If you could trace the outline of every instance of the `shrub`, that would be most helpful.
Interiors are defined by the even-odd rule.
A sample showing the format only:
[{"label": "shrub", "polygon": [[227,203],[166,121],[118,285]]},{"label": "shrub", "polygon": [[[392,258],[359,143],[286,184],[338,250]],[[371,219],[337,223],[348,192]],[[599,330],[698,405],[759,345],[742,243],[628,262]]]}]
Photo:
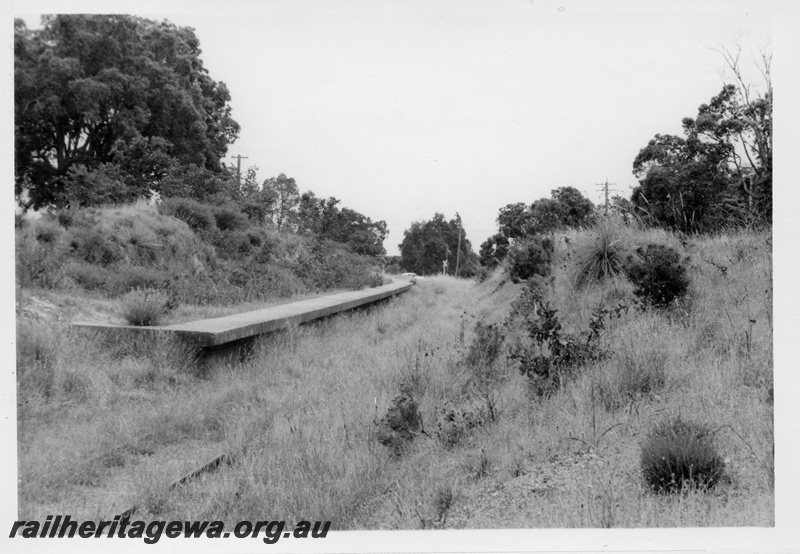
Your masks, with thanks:
[{"label": "shrub", "polygon": [[629,256],[625,270],[628,277],[635,286],[634,294],[646,303],[658,308],[666,307],[684,296],[688,289],[689,283],[685,268],[677,251],[670,247],[660,244],[649,244],[645,247],[639,247],[636,251],[636,256]]},{"label": "shrub", "polygon": [[249,255],[253,249],[253,247],[248,234],[240,231],[222,231],[218,236],[214,242],[219,253],[223,258],[234,259]]},{"label": "shrub", "polygon": [[33,226],[35,237],[38,242],[48,244],[55,244],[64,233],[64,229],[55,221],[50,219],[41,218],[33,224]]},{"label": "shrub", "polygon": [[604,327],[605,317],[618,317],[622,309],[608,310],[601,307],[594,310],[589,326],[589,331],[571,333],[563,331],[556,310],[550,307],[549,303],[542,301],[539,285],[526,287],[520,296],[512,305],[512,314],[509,324],[520,318],[520,323],[527,335],[527,343],[519,342],[510,348],[508,358],[517,364],[520,373],[528,379],[529,390],[537,396],[548,396],[554,393],[573,372],[577,368],[583,364],[601,359],[605,354],[599,343]]},{"label": "shrub", "polygon": [[78,228],[71,231],[70,245],[74,252],[81,258],[87,262],[106,266],[121,259],[122,257],[122,251],[120,247],[107,238],[106,234],[98,228]]},{"label": "shrub", "polygon": [[486,416],[483,410],[479,406],[465,405],[458,405],[446,400],[443,404],[436,406],[434,435],[445,448],[452,448],[459,444],[468,434],[471,430],[484,424]]},{"label": "shrub", "polygon": [[17,231],[15,252],[16,272],[17,283],[22,286],[38,285],[48,288],[56,287],[60,282],[63,273],[61,265],[64,255],[62,251],[55,255],[53,254],[59,250],[40,244],[29,232],[29,227],[18,233]]},{"label": "shrub", "polygon": [[188,198],[174,197],[163,200],[159,207],[161,214],[172,216],[185,222],[192,230],[208,231],[212,231],[216,229],[216,220],[210,206]]},{"label": "shrub", "polygon": [[553,242],[549,237],[534,237],[527,239],[522,243],[511,248],[508,254],[509,271],[512,282],[516,283],[536,275],[544,277],[549,276],[551,269],[550,265],[554,249]]},{"label": "shrub", "polygon": [[64,270],[66,275],[82,288],[88,290],[92,290],[105,287],[110,280],[112,274],[105,268],[83,262],[75,261],[77,262],[71,262],[65,266]]},{"label": "shrub", "polygon": [[619,228],[612,223],[604,220],[597,224],[588,237],[583,239],[577,248],[576,255],[578,263],[575,280],[577,286],[583,286],[592,282],[597,282],[616,275],[620,273],[624,266],[627,243]]},{"label": "shrub", "polygon": [[716,485],[723,477],[725,464],[713,444],[713,434],[709,427],[678,417],[658,424],[648,435],[641,448],[641,465],[644,477],[647,483],[654,491],[662,493],[673,493],[688,489],[707,489]]},{"label": "shrub", "polygon": [[469,371],[468,387],[484,404],[492,421],[496,421],[498,416],[499,390],[505,379],[504,369],[496,364],[505,338],[500,327],[493,325],[486,325],[479,321],[475,328],[475,337],[465,357],[465,363]]},{"label": "shrub", "polygon": [[246,230],[250,225],[248,216],[244,213],[235,205],[225,205],[221,206],[215,206],[211,208],[217,226],[220,230],[227,231],[239,231]]},{"label": "shrub", "polygon": [[167,308],[169,301],[168,295],[161,291],[149,289],[136,289],[124,296],[122,300],[123,316],[129,325],[144,326],[151,326],[158,325],[167,312]]},{"label": "shrub", "polygon": [[390,449],[395,456],[401,455],[405,450],[408,444],[414,439],[415,433],[421,429],[421,420],[418,410],[418,405],[405,387],[401,387],[401,393],[394,398],[391,405],[381,420],[375,422],[378,442]]},{"label": "shrub", "polygon": [[152,263],[157,260],[159,251],[161,246],[154,232],[141,226],[134,225],[130,230],[127,241],[131,248],[134,259],[141,262]]}]

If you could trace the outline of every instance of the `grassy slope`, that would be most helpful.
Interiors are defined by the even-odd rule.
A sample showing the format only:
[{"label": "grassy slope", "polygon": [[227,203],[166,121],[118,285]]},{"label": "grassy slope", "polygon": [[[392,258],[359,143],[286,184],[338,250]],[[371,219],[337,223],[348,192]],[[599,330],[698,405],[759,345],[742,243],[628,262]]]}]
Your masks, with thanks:
[{"label": "grassy slope", "polygon": [[[743,234],[688,242],[685,249],[692,281],[689,312],[667,315],[634,311],[608,324],[603,339],[612,356],[583,372],[549,400],[530,397],[523,376],[503,362],[491,391],[500,415],[493,423],[482,411],[482,398],[467,384],[470,374],[463,361],[473,341],[475,321],[502,322],[521,288],[496,275],[482,285],[446,278],[425,279],[402,298],[378,308],[291,331],[265,341],[251,363],[199,379],[181,364],[181,354],[166,344],[143,353],[132,345],[92,345],[71,341],[52,350],[60,354],[52,378],[61,394],[54,400],[20,405],[21,516],[43,513],[45,504],[75,514],[76,492],[88,483],[103,488],[116,476],[144,467],[142,452],[194,441],[222,444],[240,454],[235,465],[169,492],[164,476],[145,472],[135,493],[154,517],[234,520],[263,518],[332,520],[336,528],[683,526],[772,525],[774,521],[772,408],[767,397],[772,381],[771,318],[771,251],[767,235]],[[732,480],[715,491],[670,497],[649,494],[639,470],[639,444],[654,423],[677,413],[721,428],[715,436]],[[579,291],[571,285],[573,248],[581,237],[572,233],[570,245],[557,241],[554,285],[547,295],[565,326],[585,329],[594,306],[631,300],[630,284],[617,281]],[[404,387],[418,400],[423,429],[398,457],[378,442],[376,425]],[[619,379],[617,370],[624,365],[643,366],[661,362],[667,376],[662,388],[606,408],[598,391]],[[632,238],[670,243],[684,250],[676,238],[649,230]],[[462,414],[485,415],[471,428],[464,418],[448,422],[448,407]]]}]

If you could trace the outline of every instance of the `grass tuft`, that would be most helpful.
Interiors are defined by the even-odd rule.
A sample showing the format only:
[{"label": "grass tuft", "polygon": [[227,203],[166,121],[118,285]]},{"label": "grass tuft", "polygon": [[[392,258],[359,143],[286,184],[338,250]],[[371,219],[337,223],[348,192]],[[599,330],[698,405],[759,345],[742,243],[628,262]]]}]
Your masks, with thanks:
[{"label": "grass tuft", "polygon": [[661,493],[676,493],[687,490],[712,488],[723,478],[725,463],[713,444],[713,434],[709,427],[679,417],[658,424],[648,435],[641,449],[641,466],[646,481],[652,490]]},{"label": "grass tuft", "polygon": [[131,325],[142,326],[153,326],[158,325],[166,314],[169,301],[168,295],[158,290],[148,289],[135,289],[124,296],[122,300],[123,308],[123,316],[126,322]]}]

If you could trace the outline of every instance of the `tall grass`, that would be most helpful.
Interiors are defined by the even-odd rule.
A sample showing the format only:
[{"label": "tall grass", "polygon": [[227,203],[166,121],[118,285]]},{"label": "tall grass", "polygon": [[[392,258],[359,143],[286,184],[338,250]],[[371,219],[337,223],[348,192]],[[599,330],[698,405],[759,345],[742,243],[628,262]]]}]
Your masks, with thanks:
[{"label": "tall grass", "polygon": [[[728,238],[694,239],[684,247],[674,236],[639,230],[632,237],[637,243],[660,241],[686,250],[692,310],[681,316],[633,308],[606,322],[599,343],[609,356],[578,368],[570,381],[549,398],[532,398],[523,379],[505,357],[521,331],[504,325],[510,304],[522,290],[498,272],[480,284],[442,277],[423,280],[408,293],[378,308],[279,333],[260,342],[248,363],[199,376],[180,366],[174,358],[154,357],[163,348],[96,346],[91,356],[84,355],[90,342],[70,341],[56,346],[55,383],[67,369],[85,374],[92,384],[78,400],[57,386],[48,404],[32,397],[20,421],[26,437],[20,455],[25,474],[20,500],[24,514],[42,514],[55,503],[70,512],[81,498],[65,475],[94,468],[98,487],[139,468],[145,484],[134,494],[143,500],[142,517],[237,520],[271,517],[289,520],[330,519],[336,529],[724,526],[774,524],[772,405],[766,400],[772,373],[769,259],[763,234],[745,233]],[[688,490],[676,497],[653,494],[641,471],[642,441],[659,422],[677,416],[710,424],[729,479],[714,490]],[[553,280],[543,283],[545,298],[558,312],[565,333],[586,329],[596,307],[633,299],[629,284],[612,279],[581,290],[572,289],[569,263],[576,242],[555,241]],[[185,457],[198,450],[198,443],[218,445],[235,454],[230,465],[173,490],[162,485],[160,472],[149,477],[143,450],[180,445]],[[404,391],[413,398],[419,419],[402,451],[394,452],[381,443],[379,424]],[[476,368],[489,369],[479,374],[489,380],[496,414],[492,418],[475,385]],[[704,258],[729,264],[725,276]],[[46,456],[66,446],[72,457]],[[155,372],[151,381],[129,377]],[[502,329],[503,341],[486,329]],[[58,425],[53,427],[55,404],[59,405]]]}]

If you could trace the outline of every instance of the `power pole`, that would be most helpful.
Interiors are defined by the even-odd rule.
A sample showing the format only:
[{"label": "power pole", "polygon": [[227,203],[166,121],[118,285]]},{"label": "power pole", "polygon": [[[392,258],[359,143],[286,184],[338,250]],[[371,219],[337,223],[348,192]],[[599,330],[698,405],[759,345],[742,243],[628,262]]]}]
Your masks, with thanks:
[{"label": "power pole", "polygon": [[609,191],[618,192],[618,189],[610,189],[609,186],[610,185],[616,186],[616,183],[609,184],[606,177],[605,183],[598,183],[597,186],[601,187],[604,191],[605,200],[604,204],[605,208],[605,213],[608,213],[609,203]]},{"label": "power pole", "polygon": [[248,157],[247,157],[239,155],[235,156],[232,156],[232,158],[237,159],[237,178],[239,186],[241,187],[241,159],[248,159]]},{"label": "power pole", "polygon": [[460,216],[456,211],[456,216],[459,226],[458,233],[457,261],[456,259],[455,277],[458,277],[459,272],[460,256],[460,249],[462,229],[462,224]]}]

